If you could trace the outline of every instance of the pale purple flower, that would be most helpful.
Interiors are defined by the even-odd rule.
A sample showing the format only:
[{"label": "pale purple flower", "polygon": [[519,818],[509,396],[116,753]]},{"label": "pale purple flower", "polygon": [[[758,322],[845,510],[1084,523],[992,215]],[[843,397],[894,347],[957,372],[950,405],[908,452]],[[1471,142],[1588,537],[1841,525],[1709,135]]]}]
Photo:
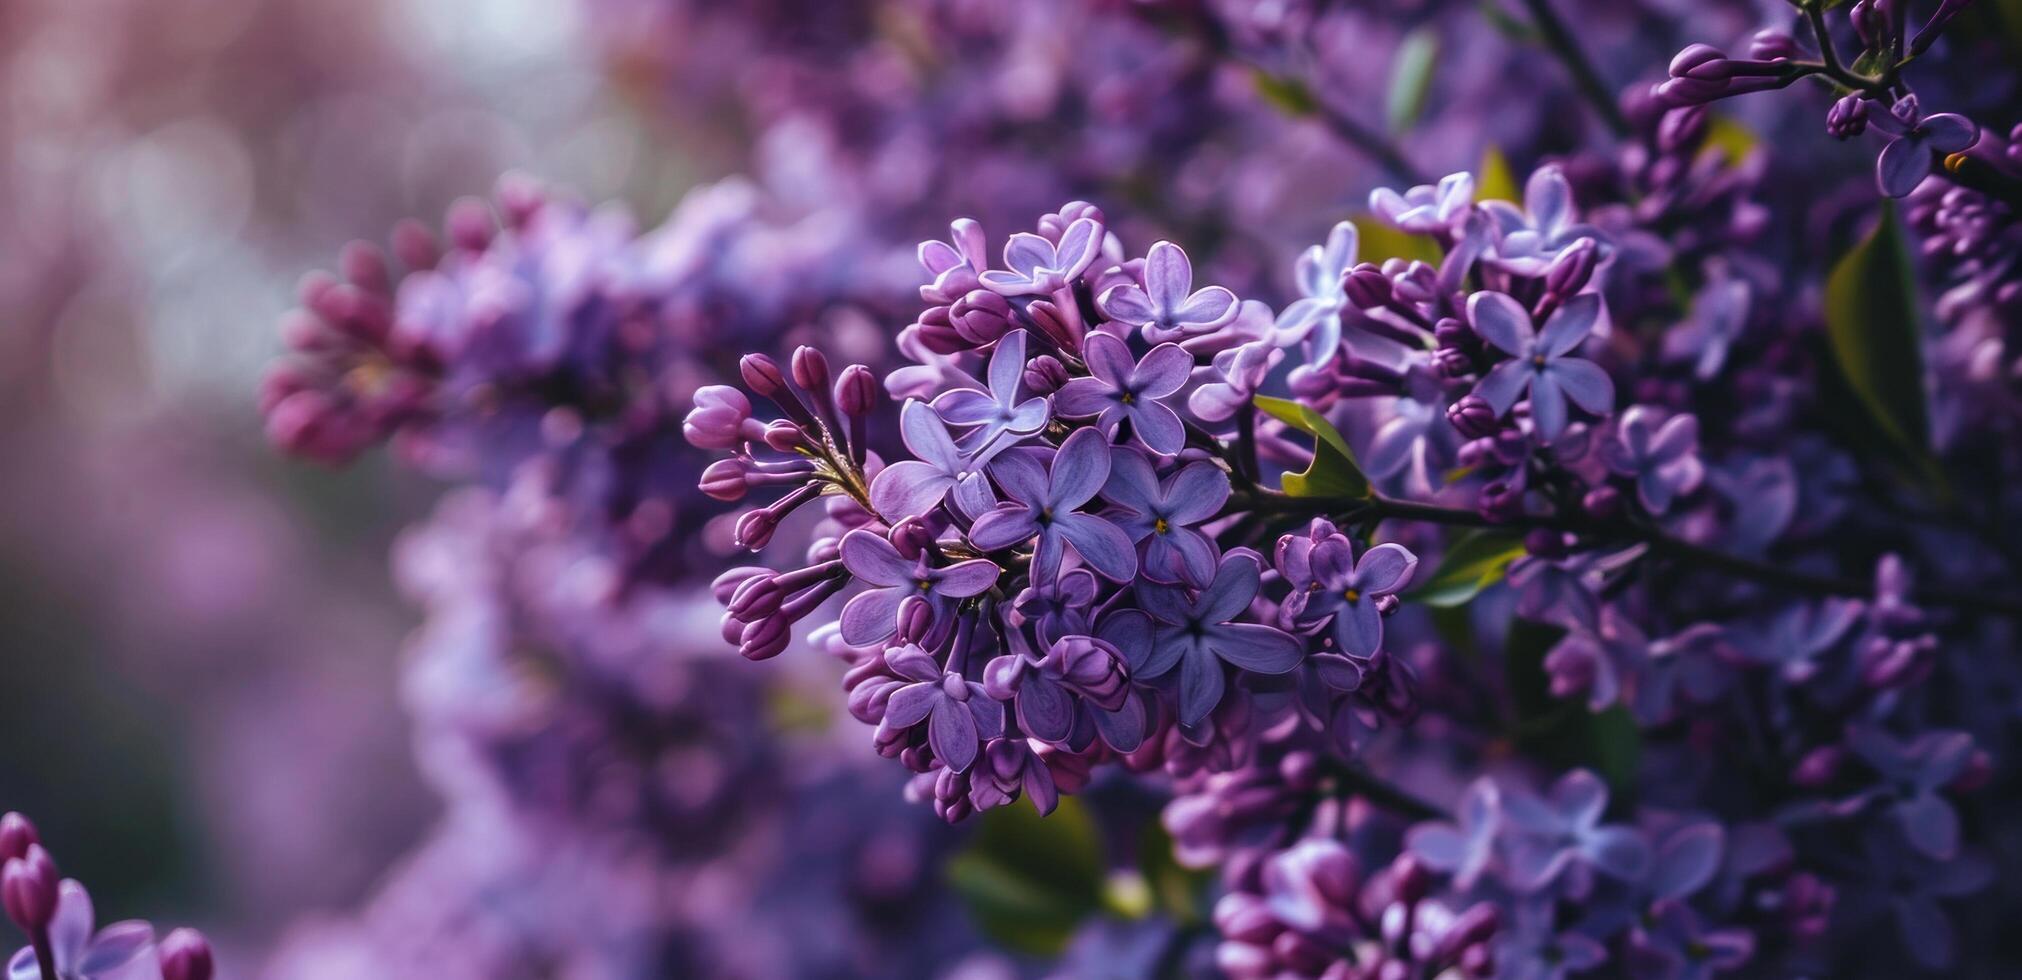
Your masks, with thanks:
[{"label": "pale purple flower", "polygon": [[1233,322],[1240,308],[1234,293],[1223,287],[1213,286],[1194,291],[1191,262],[1182,248],[1163,240],[1152,247],[1144,263],[1143,286],[1132,283],[1119,284],[1104,291],[1098,303],[1108,318],[1141,329],[1148,342],[1162,343],[1211,332]]},{"label": "pale purple flower", "polygon": [[1043,396],[1020,400],[1019,391],[1025,367],[1028,336],[1024,330],[1008,333],[998,343],[987,368],[987,390],[963,387],[948,391],[932,401],[933,410],[949,425],[974,428],[957,443],[970,452],[995,443],[1001,435],[1023,436],[1039,431],[1049,419],[1048,403]]},{"label": "pale purple flower", "polygon": [[[117,922],[95,931],[95,914],[92,901],[81,883],[67,878],[60,883],[54,915],[48,926],[50,951],[58,977],[64,980],[161,980],[160,966],[154,952],[154,932],[151,924],[137,919]],[[33,948],[24,946],[8,963],[8,980],[39,980],[42,975]]]},{"label": "pale purple flower", "polygon": [[1559,166],[1547,165],[1536,170],[1526,183],[1524,206],[1520,209],[1510,202],[1491,200],[1481,204],[1494,223],[1496,233],[1490,240],[1491,247],[1485,259],[1492,266],[1525,278],[1541,276],[1559,254],[1584,238],[1598,240],[1590,227],[1576,223],[1570,186]]},{"label": "pale purple flower", "polygon": [[1421,359],[1415,358],[1406,364],[1402,384],[1405,394],[1389,402],[1387,417],[1378,425],[1361,460],[1365,472],[1377,479],[1400,477],[1414,496],[1430,496],[1445,485],[1444,471],[1451,466],[1461,444],[1460,433],[1448,419],[1444,383]]},{"label": "pale purple flower", "polygon": [[928,742],[936,757],[954,771],[963,772],[975,761],[981,742],[1000,736],[1003,729],[1003,704],[989,697],[982,685],[953,672],[944,672],[935,659],[916,645],[909,645],[888,658],[887,663],[901,677],[913,682],[892,692],[879,727],[881,737],[928,721]]},{"label": "pale purple flower", "polygon": [[1614,398],[1613,382],[1602,369],[1590,361],[1568,356],[1590,335],[1603,307],[1599,296],[1588,292],[1568,299],[1548,319],[1541,332],[1536,330],[1526,309],[1506,294],[1482,291],[1471,296],[1466,307],[1475,330],[1484,340],[1513,357],[1497,366],[1476,386],[1473,393],[1485,399],[1500,417],[1528,392],[1531,403],[1531,416],[1539,434],[1546,442],[1556,440],[1567,424],[1567,398],[1592,414],[1603,415],[1611,408]]},{"label": "pale purple flower", "polygon": [[1671,832],[1655,850],[1643,888],[1653,898],[1661,900],[1679,900],[1695,894],[1711,882],[1722,869],[1726,847],[1726,832],[1719,823],[1699,822],[1685,825]]},{"label": "pale purple flower", "polygon": [[912,399],[901,408],[901,438],[917,459],[895,462],[878,473],[871,486],[871,503],[886,520],[894,521],[926,514],[952,493],[954,506],[964,514],[972,516],[986,512],[995,502],[984,468],[996,455],[1011,444],[1011,440],[1000,439],[984,443],[965,451],[950,437],[939,415],[926,403]]},{"label": "pale purple flower", "polygon": [[1030,574],[1035,582],[1050,580],[1058,572],[1067,544],[1096,572],[1114,581],[1126,581],[1137,571],[1136,552],[1129,538],[1110,521],[1077,510],[1096,496],[1109,476],[1111,449],[1100,431],[1082,428],[1071,434],[1054,455],[1049,469],[1025,453],[1006,455],[992,465],[991,472],[1011,499],[979,518],[970,531],[970,542],[986,552],[1010,547],[1037,538]]},{"label": "pale purple flower", "polygon": [[972,219],[962,218],[951,223],[949,242],[934,240],[919,243],[917,254],[919,262],[934,279],[928,288],[938,296],[951,300],[965,294],[979,285],[979,276],[987,264],[985,234],[980,224]]},{"label": "pale purple flower", "polygon": [[1152,622],[1147,653],[1137,673],[1143,679],[1157,678],[1179,667],[1179,717],[1182,725],[1197,725],[1221,702],[1225,688],[1223,664],[1265,675],[1285,674],[1296,668],[1304,657],[1304,647],[1296,638],[1270,626],[1234,621],[1248,610],[1260,587],[1261,573],[1257,557],[1246,551],[1233,551],[1224,556],[1210,586],[1190,598],[1186,587],[1139,581],[1136,589],[1139,605]]},{"label": "pale purple flower", "polygon": [[1470,890],[1494,858],[1502,821],[1500,791],[1490,777],[1480,777],[1470,784],[1456,808],[1453,823],[1430,821],[1414,825],[1405,837],[1405,847],[1433,869],[1451,874],[1456,888]]},{"label": "pale purple flower", "polygon": [[1698,418],[1686,412],[1671,417],[1660,426],[1655,423],[1656,410],[1636,405],[1621,415],[1613,437],[1600,445],[1600,459],[1615,473],[1635,480],[1639,500],[1651,514],[1663,514],[1674,499],[1696,490],[1705,474],[1698,456]]},{"label": "pale purple flower", "polygon": [[1800,603],[1783,610],[1760,635],[1741,645],[1742,650],[1751,660],[1775,668],[1784,681],[1801,685],[1819,671],[1818,657],[1838,644],[1865,612],[1865,604],[1858,600],[1828,598],[1817,603]]},{"label": "pale purple flower", "polygon": [[906,559],[884,535],[861,527],[844,536],[839,549],[844,566],[856,578],[875,587],[850,598],[840,613],[843,641],[853,646],[871,646],[896,634],[901,603],[910,596],[925,597],[937,625],[945,624],[956,600],[979,595],[994,585],[1001,569],[986,559],[972,559],[941,567],[930,566],[925,552],[914,558]]},{"label": "pale purple flower", "polygon": [[1091,376],[1072,380],[1054,395],[1054,409],[1065,418],[1095,417],[1102,432],[1114,434],[1126,420],[1140,443],[1162,455],[1175,455],[1185,444],[1185,428],[1177,413],[1164,403],[1186,384],[1194,364],[1193,356],[1176,344],[1162,343],[1148,351],[1142,360],[1134,361],[1125,342],[1107,333],[1093,333],[1085,340],[1083,354]]},{"label": "pale purple flower", "polygon": [[1232,492],[1228,474],[1210,461],[1190,462],[1160,481],[1150,459],[1128,448],[1112,451],[1111,472],[1102,495],[1119,509],[1109,515],[1132,541],[1144,546],[1140,567],[1145,578],[1164,583],[1184,581],[1200,588],[1211,582],[1216,570],[1217,550],[1212,541],[1195,527],[1218,514]]},{"label": "pale purple flower", "polygon": [[1978,127],[1965,117],[1950,112],[1921,117],[1917,96],[1903,95],[1887,113],[1872,114],[1871,125],[1894,138],[1880,153],[1877,163],[1877,181],[1882,194],[1894,198],[1906,197],[1918,187],[1933,169],[1933,154],[1941,157],[1967,149],[1979,141]]},{"label": "pale purple flower", "polygon": [[1409,583],[1417,564],[1416,556],[1399,544],[1387,543],[1367,549],[1357,560],[1350,539],[1336,534],[1314,546],[1308,560],[1312,578],[1305,591],[1295,592],[1287,607],[1301,627],[1314,626],[1332,616],[1332,634],[1338,647],[1349,656],[1368,659],[1381,648],[1383,633],[1380,599],[1397,594]]},{"label": "pale purple flower", "polygon": [[1267,379],[1271,371],[1283,358],[1283,352],[1275,338],[1247,343],[1214,354],[1211,368],[1203,374],[1210,379],[1198,387],[1189,395],[1188,407],[1198,418],[1208,422],[1220,422],[1228,419],[1248,404]]},{"label": "pale purple flower", "polygon": [[1885,784],[1877,793],[1888,801],[1886,808],[1914,850],[1936,860],[1949,860],[1958,853],[1960,830],[1958,813],[1942,792],[1965,772],[1974,752],[1973,738],[1961,731],[1930,731],[1902,741],[1873,725],[1856,725],[1847,732],[1847,744],[1852,751],[1877,772]]},{"label": "pale purple flower", "polygon": [[1380,219],[1405,231],[1417,234],[1433,234],[1448,230],[1459,215],[1464,213],[1473,200],[1474,183],[1472,174],[1461,172],[1443,177],[1436,186],[1428,185],[1414,186],[1401,195],[1386,186],[1370,192],[1369,209]]},{"label": "pale purple flower", "polygon": [[1309,364],[1320,365],[1330,361],[1339,347],[1343,327],[1342,314],[1348,302],[1341,276],[1357,263],[1358,231],[1353,222],[1341,221],[1334,226],[1325,244],[1309,246],[1295,264],[1295,278],[1302,297],[1285,308],[1276,321],[1276,329],[1283,344],[1306,341]]},{"label": "pale purple flower", "polygon": [[1507,842],[1509,886],[1522,893],[1538,892],[1571,873],[1566,893],[1578,898],[1590,889],[1590,868],[1624,881],[1638,881],[1647,871],[1651,851],[1642,836],[1632,828],[1600,824],[1608,796],[1606,785],[1591,771],[1577,769],[1558,780],[1545,798],[1514,792],[1505,799],[1504,812],[1514,831]]},{"label": "pale purple flower", "polygon": [[1012,235],[1004,247],[1003,258],[1008,270],[992,270],[981,273],[979,282],[987,288],[1004,296],[1042,295],[1055,292],[1086,272],[1100,254],[1104,238],[1104,228],[1095,219],[1083,217],[1074,221],[1062,233],[1057,244],[1037,234],[1023,232]]}]

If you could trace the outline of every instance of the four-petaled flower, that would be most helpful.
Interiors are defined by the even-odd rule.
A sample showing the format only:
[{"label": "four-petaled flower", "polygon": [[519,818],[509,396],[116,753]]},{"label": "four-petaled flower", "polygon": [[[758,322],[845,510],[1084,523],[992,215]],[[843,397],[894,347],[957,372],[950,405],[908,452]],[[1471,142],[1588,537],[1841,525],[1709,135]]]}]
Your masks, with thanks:
[{"label": "four-petaled flower", "polygon": [[1182,248],[1163,240],[1152,247],[1144,263],[1143,286],[1127,283],[1110,287],[1100,296],[1099,306],[1110,319],[1139,328],[1148,341],[1160,343],[1211,332],[1235,320],[1240,308],[1236,297],[1227,288],[1215,286],[1192,290],[1192,264]]},{"label": "four-petaled flower", "polygon": [[977,520],[970,531],[970,543],[985,552],[1006,548],[1036,538],[1030,574],[1034,582],[1049,581],[1058,572],[1067,543],[1096,572],[1117,582],[1128,581],[1137,569],[1135,550],[1129,538],[1115,524],[1094,515],[1077,511],[1097,495],[1110,474],[1110,447],[1099,431],[1083,428],[1070,435],[1054,455],[1049,469],[1024,452],[1002,456],[990,470],[1010,499]]},{"label": "four-petaled flower", "polygon": [[1965,772],[1974,751],[1973,738],[1961,731],[1933,731],[1902,742],[1875,726],[1861,725],[1847,731],[1848,746],[1889,784],[1876,793],[1890,799],[1889,810],[1912,848],[1933,859],[1948,860],[1958,853],[1960,828],[1958,813],[1940,793]]},{"label": "four-petaled flower", "polygon": [[1013,702],[1018,723],[1027,735],[1045,742],[1063,743],[1071,736],[1077,714],[1077,695],[1107,712],[1121,709],[1130,691],[1120,652],[1107,641],[1088,636],[1068,636],[1053,643],[1044,656],[1035,659],[1020,653],[1007,654],[993,659],[985,670],[985,690],[996,700]]},{"label": "four-petaled flower", "polygon": [[1322,365],[1331,361],[1339,346],[1343,328],[1342,313],[1348,303],[1341,276],[1357,262],[1358,232],[1353,222],[1343,221],[1334,225],[1325,245],[1311,245],[1295,263],[1295,280],[1303,297],[1285,308],[1275,323],[1281,342],[1288,344],[1304,340],[1307,346],[1309,364]]},{"label": "four-petaled flower", "polygon": [[916,458],[891,464],[878,473],[871,486],[871,503],[889,522],[923,515],[952,493],[955,508],[970,516],[985,513],[996,501],[984,472],[991,459],[1011,444],[1007,439],[988,441],[964,450],[950,437],[939,415],[926,403],[910,399],[902,409],[900,423],[902,440]]},{"label": "four-petaled flower", "polygon": [[1005,245],[1003,258],[1008,270],[992,270],[981,273],[980,283],[991,290],[1005,296],[1016,296],[1053,293],[1086,272],[1100,254],[1104,237],[1103,226],[1092,218],[1079,218],[1067,226],[1056,243],[1036,234],[1025,232],[1014,234]]},{"label": "four-petaled flower", "polygon": [[1416,234],[1431,234],[1447,230],[1472,202],[1474,189],[1472,174],[1462,172],[1449,175],[1441,179],[1436,187],[1431,185],[1414,186],[1401,195],[1388,187],[1372,190],[1369,200],[1370,209],[1376,216],[1395,227]]},{"label": "four-petaled flower", "polygon": [[1602,309],[1599,295],[1584,292],[1569,299],[1552,314],[1541,333],[1534,328],[1530,314],[1507,294],[1483,291],[1470,296],[1467,306],[1475,331],[1488,342],[1513,357],[1493,368],[1474,390],[1500,417],[1528,391],[1532,418],[1539,436],[1547,442],[1555,440],[1567,424],[1567,398],[1592,414],[1605,414],[1613,404],[1614,384],[1605,371],[1590,361],[1567,356],[1590,335]]},{"label": "four-petaled flower", "polygon": [[977,287],[980,273],[988,262],[985,253],[985,234],[980,224],[973,219],[963,218],[950,223],[950,241],[928,240],[918,246],[917,256],[920,263],[935,279],[929,288],[939,295],[951,298],[958,297]]},{"label": "four-petaled flower", "polygon": [[999,736],[1003,730],[1003,704],[989,697],[982,685],[953,672],[945,672],[934,658],[916,645],[909,645],[888,658],[887,664],[901,677],[914,682],[891,692],[880,727],[880,740],[925,721],[929,722],[928,743],[936,757],[956,773],[966,771],[976,758],[981,742]]},{"label": "four-petaled flower", "polygon": [[855,577],[875,587],[854,596],[845,605],[840,616],[842,639],[851,646],[867,646],[882,642],[897,633],[900,605],[905,598],[917,595],[927,599],[936,629],[947,623],[955,600],[979,595],[994,585],[1001,569],[986,559],[973,559],[938,568],[928,564],[926,552],[908,560],[888,539],[872,530],[860,528],[844,535],[839,548],[844,567]]},{"label": "four-petaled flower", "polygon": [[1904,95],[1885,113],[1874,113],[1870,121],[1874,128],[1894,137],[1880,154],[1877,163],[1877,181],[1882,194],[1895,198],[1905,197],[1917,189],[1934,167],[1933,155],[1944,156],[1968,149],[1979,140],[1978,128],[1965,117],[1950,112],[1921,117],[1916,95]]},{"label": "four-petaled flower", "polygon": [[[1304,644],[1272,626],[1234,621],[1248,610],[1261,585],[1260,563],[1254,553],[1239,549],[1224,556],[1210,586],[1190,598],[1186,587],[1138,581],[1136,598],[1152,626],[1146,639],[1141,617],[1116,617],[1124,625],[1103,634],[1129,653],[1126,642],[1141,646],[1149,639],[1141,658],[1128,657],[1140,678],[1156,678],[1179,668],[1179,719],[1183,725],[1198,725],[1220,702],[1225,691],[1224,664],[1258,674],[1277,675],[1293,671],[1305,657]],[[1139,640],[1117,642],[1120,636],[1134,633]],[[1137,619],[1135,630],[1128,622]]]},{"label": "four-petaled flower", "polygon": [[972,452],[996,442],[1001,435],[1023,436],[1036,432],[1045,426],[1049,416],[1047,401],[1042,396],[1019,400],[1019,391],[1026,363],[1027,334],[1020,330],[1007,334],[998,343],[987,368],[987,391],[964,387],[945,392],[931,403],[935,412],[950,425],[975,428],[960,439],[958,445]]},{"label": "four-petaled flower", "polygon": [[1425,821],[1412,827],[1405,837],[1405,847],[1433,869],[1451,873],[1456,887],[1463,890],[1471,889],[1494,857],[1502,820],[1500,792],[1492,779],[1482,776],[1469,786],[1456,809],[1454,823]]},{"label": "four-petaled flower", "polygon": [[1541,276],[1560,253],[1582,239],[1601,241],[1592,228],[1575,223],[1570,186],[1558,166],[1539,167],[1526,182],[1524,206],[1520,209],[1510,202],[1491,200],[1480,205],[1494,222],[1496,234],[1491,240],[1491,249],[1484,259],[1491,265],[1517,275],[1529,277]]},{"label": "four-petaled flower", "polygon": [[1646,873],[1650,860],[1649,846],[1636,830],[1621,826],[1602,826],[1600,822],[1607,800],[1607,789],[1598,776],[1587,770],[1576,770],[1556,781],[1545,799],[1515,792],[1505,799],[1504,813],[1515,832],[1507,840],[1509,885],[1521,894],[1540,891],[1567,873],[1573,873],[1565,893],[1577,899],[1588,893],[1592,884],[1588,869],[1596,869],[1616,879],[1635,882]]},{"label": "four-petaled flower", "polygon": [[1210,539],[1193,527],[1217,514],[1232,493],[1228,474],[1206,460],[1189,463],[1160,481],[1150,460],[1132,449],[1119,449],[1112,453],[1112,470],[1102,494],[1119,509],[1110,515],[1134,543],[1144,544],[1141,569],[1146,578],[1165,583],[1184,581],[1197,587],[1207,586],[1216,572],[1217,549]]},{"label": "four-petaled flower", "polygon": [[1655,421],[1656,412],[1644,406],[1635,406],[1626,411],[1617,424],[1615,436],[1600,446],[1600,458],[1615,473],[1635,480],[1639,499],[1650,514],[1662,514],[1675,498],[1690,493],[1697,488],[1704,476],[1704,468],[1697,455],[1698,420],[1689,413],[1679,413],[1658,426]]},{"label": "four-petaled flower", "polygon": [[1124,341],[1103,332],[1087,336],[1083,353],[1091,376],[1071,380],[1054,395],[1054,407],[1060,415],[1071,418],[1096,417],[1099,429],[1112,435],[1124,421],[1130,421],[1134,435],[1148,448],[1163,455],[1175,455],[1185,444],[1185,428],[1179,416],[1162,401],[1175,395],[1185,384],[1195,363],[1192,355],[1175,343],[1162,343],[1134,362]]},{"label": "four-petaled flower", "polygon": [[1343,653],[1362,658],[1372,657],[1381,646],[1383,630],[1379,599],[1395,594],[1409,582],[1417,563],[1417,557],[1397,543],[1387,543],[1365,550],[1359,561],[1354,558],[1349,538],[1335,533],[1313,547],[1306,559],[1307,575],[1299,576],[1306,588],[1293,594],[1286,607],[1300,627],[1316,625],[1331,616],[1333,637]]},{"label": "four-petaled flower", "polygon": [[[55,909],[48,927],[51,955],[57,976],[63,980],[113,980],[160,975],[154,953],[154,928],[141,919],[116,922],[94,932],[95,914],[90,896],[79,882],[67,878],[59,884]],[[38,980],[42,975],[33,947],[23,947],[10,960],[7,973],[9,980]]]}]

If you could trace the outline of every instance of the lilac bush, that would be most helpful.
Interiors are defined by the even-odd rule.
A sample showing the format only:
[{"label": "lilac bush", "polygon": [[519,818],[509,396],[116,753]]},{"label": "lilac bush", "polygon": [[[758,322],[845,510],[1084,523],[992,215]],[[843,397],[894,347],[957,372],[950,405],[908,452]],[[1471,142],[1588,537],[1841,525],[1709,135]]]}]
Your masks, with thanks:
[{"label": "lilac bush", "polygon": [[[1485,15],[1469,4],[1061,3],[1009,17],[984,4],[895,3],[881,13],[665,4],[664,70],[752,121],[763,180],[701,189],[657,228],[517,179],[453,209],[439,235],[412,224],[305,281],[261,400],[271,438],[293,454],[340,463],[381,442],[456,490],[400,547],[401,578],[425,614],[406,684],[422,760],[450,815],[355,920],[306,931],[284,962],[306,975],[333,956],[384,973],[415,949],[471,977],[532,968],[570,975],[917,973],[946,968],[978,942],[940,890],[952,886],[984,933],[1024,951],[1070,949],[1067,974],[1349,978],[1850,975],[2013,968],[1997,939],[2017,841],[2003,821],[2017,721],[2015,496],[2022,151],[1996,133],[2017,107],[1973,103],[1941,69],[1990,43],[1960,3],[1847,5],[1514,3]],[[1762,91],[1825,86],[1829,137],[1885,136],[1873,165],[1828,142],[1767,137],[1789,110]],[[766,716],[798,677],[828,669],[847,719],[803,741]],[[1648,38],[1756,30],[1744,59],[1695,42],[1664,67]],[[1396,51],[1383,121],[1357,64]],[[1317,179],[1286,159],[1317,128],[1329,142]],[[830,812],[838,846],[797,840]],[[1423,43],[1494,57],[1417,58]]]}]

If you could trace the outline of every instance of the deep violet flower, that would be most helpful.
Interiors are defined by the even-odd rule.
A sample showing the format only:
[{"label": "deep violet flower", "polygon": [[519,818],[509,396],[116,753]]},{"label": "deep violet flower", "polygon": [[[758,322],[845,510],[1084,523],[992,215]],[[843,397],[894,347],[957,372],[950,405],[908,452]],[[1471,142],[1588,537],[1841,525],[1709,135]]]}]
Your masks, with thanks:
[{"label": "deep violet flower", "polygon": [[955,507],[968,516],[981,515],[996,502],[985,474],[985,466],[1010,443],[1004,440],[988,441],[964,450],[949,435],[940,416],[926,402],[908,401],[901,411],[901,434],[906,445],[916,458],[893,463],[879,472],[871,487],[871,502],[885,518],[895,520],[923,515],[950,496]]},{"label": "deep violet flower", "polygon": [[1397,543],[1386,543],[1368,549],[1357,560],[1348,537],[1336,534],[1314,546],[1307,561],[1311,577],[1304,589],[1294,593],[1287,607],[1301,627],[1315,626],[1332,617],[1332,636],[1343,653],[1360,658],[1372,657],[1382,645],[1383,629],[1379,607],[1385,597],[1394,595],[1408,585],[1417,565],[1417,557]]},{"label": "deep violet flower", "polygon": [[1904,95],[1885,113],[1871,113],[1871,126],[1893,137],[1877,159],[1877,183],[1882,193],[1893,198],[1908,197],[1932,171],[1934,154],[1944,156],[1968,149],[1979,140],[1978,128],[1965,117],[1948,112],[1922,117],[1916,95]]},{"label": "deep violet flower", "polygon": [[[1221,702],[1225,689],[1223,664],[1258,674],[1275,675],[1294,670],[1306,653],[1296,639],[1271,626],[1234,621],[1246,611],[1260,588],[1260,563],[1254,553],[1237,551],[1224,556],[1210,585],[1193,596],[1184,586],[1162,585],[1141,581],[1135,590],[1143,612],[1151,621],[1148,639],[1140,627],[1138,641],[1128,644],[1146,649],[1142,659],[1130,657],[1139,675],[1147,679],[1160,677],[1177,667],[1180,672],[1179,718],[1183,724],[1196,725]],[[1105,630],[1103,636],[1114,639],[1118,634]]]},{"label": "deep violet flower", "polygon": [[974,762],[982,742],[1003,732],[1002,704],[988,696],[982,685],[953,672],[944,672],[936,661],[917,646],[909,646],[887,659],[896,674],[913,682],[892,692],[880,727],[881,731],[897,731],[928,722],[928,742],[936,756],[957,772],[964,771]]},{"label": "deep violet flower", "polygon": [[1591,361],[1567,356],[1589,337],[1601,312],[1601,299],[1595,294],[1580,294],[1566,301],[1548,319],[1541,332],[1534,328],[1530,314],[1508,295],[1484,291],[1470,296],[1467,309],[1476,331],[1484,340],[1513,357],[1493,368],[1474,390],[1501,416],[1528,392],[1532,415],[1539,435],[1547,442],[1556,440],[1567,424],[1566,399],[1597,415],[1607,414],[1614,401],[1614,386],[1607,373]]},{"label": "deep violet flower", "polygon": [[1116,507],[1111,516],[1133,542],[1143,545],[1140,567],[1145,578],[1166,583],[1182,581],[1203,588],[1214,578],[1218,552],[1211,539],[1195,527],[1218,514],[1230,495],[1229,475],[1213,464],[1203,461],[1187,463],[1160,480],[1150,459],[1130,449],[1119,449],[1112,452],[1112,469],[1102,495]]},{"label": "deep violet flower", "polygon": [[1137,569],[1136,553],[1129,538],[1114,523],[1078,510],[1096,496],[1109,476],[1111,448],[1096,429],[1079,429],[1062,444],[1047,465],[1021,453],[1003,456],[993,464],[991,472],[1010,499],[976,520],[969,538],[978,549],[993,551],[1036,540],[1031,572],[1035,581],[1049,580],[1058,572],[1068,544],[1092,570],[1114,581],[1128,581]]},{"label": "deep violet flower", "polygon": [[1094,333],[1087,338],[1083,351],[1091,376],[1073,379],[1055,395],[1054,407],[1060,415],[1071,418],[1095,417],[1098,428],[1113,434],[1127,421],[1137,439],[1150,450],[1168,456],[1178,453],[1185,443],[1186,435],[1182,420],[1165,402],[1184,387],[1195,363],[1192,355],[1176,344],[1162,343],[1147,352],[1141,360],[1133,361],[1126,343],[1108,334]]},{"label": "deep violet flower", "polygon": [[1704,469],[1698,458],[1698,419],[1691,414],[1678,414],[1658,425],[1653,417],[1657,413],[1643,406],[1635,406],[1623,413],[1617,424],[1614,436],[1600,445],[1601,458],[1616,474],[1634,479],[1639,500],[1652,514],[1663,514],[1674,500],[1695,490],[1703,479]]}]

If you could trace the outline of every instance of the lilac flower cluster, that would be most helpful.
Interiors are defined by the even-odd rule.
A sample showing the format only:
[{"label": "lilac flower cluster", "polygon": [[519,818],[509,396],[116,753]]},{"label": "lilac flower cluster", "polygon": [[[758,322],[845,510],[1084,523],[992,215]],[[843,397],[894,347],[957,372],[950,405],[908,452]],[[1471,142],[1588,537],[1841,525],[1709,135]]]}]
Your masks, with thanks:
[{"label": "lilac flower cluster", "polygon": [[206,938],[193,928],[179,928],[158,939],[152,925],[142,920],[126,920],[97,928],[92,899],[82,883],[62,876],[33,824],[19,813],[8,812],[0,818],[0,891],[7,916],[29,939],[7,962],[7,975],[14,980],[209,980],[214,974],[214,954]]}]

